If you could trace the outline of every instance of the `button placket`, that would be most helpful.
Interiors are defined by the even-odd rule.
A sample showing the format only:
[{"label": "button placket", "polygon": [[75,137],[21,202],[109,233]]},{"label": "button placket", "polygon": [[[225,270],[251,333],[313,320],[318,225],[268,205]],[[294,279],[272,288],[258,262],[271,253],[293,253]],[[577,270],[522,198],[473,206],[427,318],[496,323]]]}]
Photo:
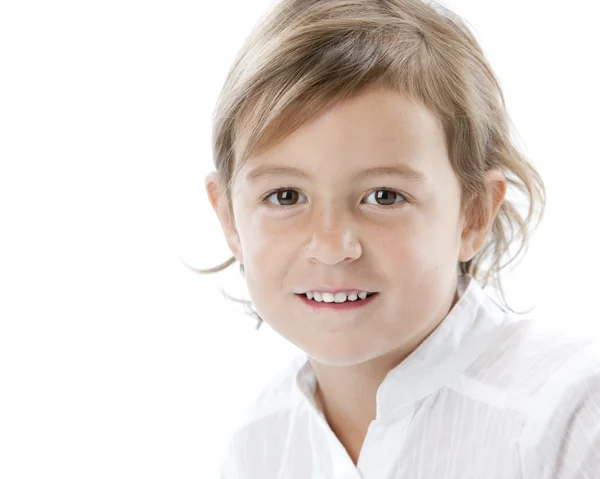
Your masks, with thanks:
[{"label": "button placket", "polygon": [[388,478],[387,474],[389,470],[393,465],[402,447],[407,436],[411,418],[415,406],[411,404],[403,407],[396,410],[392,419],[381,419],[372,421],[369,427],[361,452],[357,466],[358,469],[364,479],[375,478]]}]

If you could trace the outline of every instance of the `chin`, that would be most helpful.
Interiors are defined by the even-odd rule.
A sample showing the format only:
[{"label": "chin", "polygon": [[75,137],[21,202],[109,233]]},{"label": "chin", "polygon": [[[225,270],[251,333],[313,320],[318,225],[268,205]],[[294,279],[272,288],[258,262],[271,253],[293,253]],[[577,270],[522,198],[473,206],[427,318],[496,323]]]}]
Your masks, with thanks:
[{"label": "chin", "polygon": [[302,348],[310,358],[324,365],[340,367],[346,367],[360,364],[370,360],[378,356],[383,353],[367,348],[364,341],[360,344],[353,343],[351,340],[346,341],[341,340],[335,341],[329,341],[321,347]]}]

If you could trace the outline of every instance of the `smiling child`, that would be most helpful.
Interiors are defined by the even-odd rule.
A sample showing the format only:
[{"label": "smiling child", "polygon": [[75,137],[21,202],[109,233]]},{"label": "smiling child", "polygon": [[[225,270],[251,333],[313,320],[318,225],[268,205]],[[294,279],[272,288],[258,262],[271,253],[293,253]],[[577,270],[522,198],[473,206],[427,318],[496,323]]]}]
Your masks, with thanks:
[{"label": "smiling child", "polygon": [[[503,257],[514,259],[527,244],[536,210],[542,219],[546,192],[539,174],[512,142],[510,123],[500,86],[478,43],[462,20],[440,5],[413,0],[284,0],[274,5],[243,46],[225,82],[215,113],[213,139],[215,169],[206,178],[206,189],[233,257],[209,272],[220,271],[237,261],[247,284],[255,316],[304,352],[265,388],[230,441],[222,466],[222,478],[444,479],[491,478],[600,478],[600,359],[594,342],[542,332],[531,320],[517,319],[483,290],[491,280],[499,287]],[[506,191],[517,188],[527,199],[529,212],[524,219]],[[514,244],[521,244],[517,254],[509,254]]]}]

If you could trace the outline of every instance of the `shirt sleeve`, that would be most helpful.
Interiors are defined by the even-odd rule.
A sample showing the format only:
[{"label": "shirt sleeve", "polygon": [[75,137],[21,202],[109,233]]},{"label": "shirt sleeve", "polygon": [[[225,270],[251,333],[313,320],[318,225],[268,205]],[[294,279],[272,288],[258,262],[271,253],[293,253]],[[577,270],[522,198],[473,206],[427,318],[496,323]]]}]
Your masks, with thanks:
[{"label": "shirt sleeve", "polygon": [[235,442],[233,436],[229,441],[221,456],[220,471],[219,479],[239,479],[242,477],[238,466],[238,462],[235,455],[234,450]]},{"label": "shirt sleeve", "polygon": [[551,479],[595,479],[600,478],[600,375],[592,382],[590,391],[585,398],[574,410],[567,425],[559,450],[559,454],[554,474]]}]

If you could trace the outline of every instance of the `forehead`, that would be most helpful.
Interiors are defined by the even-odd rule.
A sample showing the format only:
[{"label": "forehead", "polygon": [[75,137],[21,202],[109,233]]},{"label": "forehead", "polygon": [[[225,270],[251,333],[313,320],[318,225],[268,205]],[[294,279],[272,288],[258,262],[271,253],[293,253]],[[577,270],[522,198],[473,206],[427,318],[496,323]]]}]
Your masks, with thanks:
[{"label": "forehead", "polygon": [[[325,168],[329,165],[333,168],[341,166],[356,171],[358,167],[374,166],[397,167],[411,180],[418,180],[437,167],[436,162],[447,160],[445,137],[441,123],[435,114],[422,104],[394,91],[383,88],[372,88],[324,110],[278,141],[270,144],[264,143],[248,156],[248,160],[240,169],[243,179],[250,181],[266,171],[268,166],[280,165],[283,173],[286,167],[300,166]],[[245,147],[246,138],[242,135],[240,142],[241,148]],[[291,176],[298,176],[290,169]]]}]

